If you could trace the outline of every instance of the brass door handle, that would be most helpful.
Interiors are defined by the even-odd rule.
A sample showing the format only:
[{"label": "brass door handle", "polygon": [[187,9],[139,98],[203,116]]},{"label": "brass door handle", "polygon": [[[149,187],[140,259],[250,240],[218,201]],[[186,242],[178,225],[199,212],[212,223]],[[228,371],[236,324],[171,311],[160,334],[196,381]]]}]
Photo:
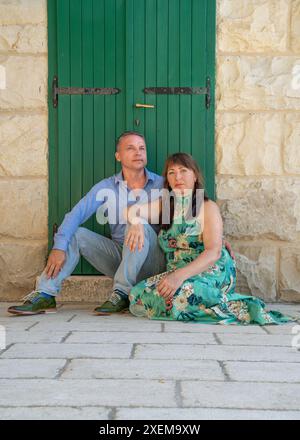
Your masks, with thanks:
[{"label": "brass door handle", "polygon": [[135,106],[137,108],[155,108],[155,107],[154,105],[146,104],[142,104],[136,103]]}]

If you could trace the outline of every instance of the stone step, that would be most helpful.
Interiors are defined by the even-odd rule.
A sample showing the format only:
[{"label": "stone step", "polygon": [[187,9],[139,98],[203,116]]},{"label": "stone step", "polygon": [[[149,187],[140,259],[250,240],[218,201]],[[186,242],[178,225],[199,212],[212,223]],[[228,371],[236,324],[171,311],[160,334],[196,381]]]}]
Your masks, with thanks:
[{"label": "stone step", "polygon": [[95,275],[78,276],[74,275],[67,278],[63,283],[61,294],[59,295],[58,300],[61,302],[83,302],[96,303],[105,301],[109,296],[111,292],[112,288],[112,279],[106,276],[93,276]]}]

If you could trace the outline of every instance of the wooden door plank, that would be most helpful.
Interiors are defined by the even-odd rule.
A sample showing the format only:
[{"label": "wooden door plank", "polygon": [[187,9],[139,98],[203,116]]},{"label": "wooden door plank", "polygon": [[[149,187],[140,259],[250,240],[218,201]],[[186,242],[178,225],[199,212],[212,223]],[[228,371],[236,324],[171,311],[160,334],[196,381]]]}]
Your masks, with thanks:
[{"label": "wooden door plank", "polygon": [[[105,87],[105,11],[105,7],[104,0],[93,0],[93,14],[94,18],[93,23],[93,28],[94,40],[93,45],[94,67],[94,83],[95,87]],[[94,95],[94,150],[93,165],[94,183],[98,182],[105,177],[104,147],[105,143],[105,109],[103,96],[99,95]],[[93,216],[93,230],[98,233],[103,233],[105,228],[97,223],[95,216]]]},{"label": "wooden door plank", "polygon": [[[179,31],[180,39],[180,86],[191,87],[191,77],[192,55],[191,51],[192,43],[192,5],[191,1],[185,1],[180,3],[180,13],[179,11],[180,23]],[[183,151],[191,154],[192,145],[191,142],[191,121],[192,117],[191,112],[191,95],[184,95],[179,97],[180,103],[180,113],[179,122],[180,126],[179,135],[179,151]]]},{"label": "wooden door plank", "polygon": [[126,36],[125,34],[126,42],[126,102],[126,130],[133,130],[134,110],[133,106],[134,98],[134,24],[133,20],[134,14],[134,0],[126,0]]},{"label": "wooden door plank", "polygon": [[[84,196],[92,187],[94,183],[93,178],[94,129],[94,116],[93,95],[82,96],[82,183],[82,196]],[[82,3],[82,83],[84,87],[94,87],[94,68],[93,45],[93,0],[84,0]],[[82,273],[89,274],[95,273],[94,268],[84,259],[82,259],[81,266]],[[82,225],[92,231],[93,226],[93,219],[91,218]]]},{"label": "wooden door plank", "polygon": [[[156,82],[157,60],[156,56],[157,46],[157,4],[156,0],[145,0],[145,25],[144,29],[145,35],[145,80],[144,87],[156,87],[157,83]],[[147,147],[148,151],[148,168],[155,171],[157,167],[157,132],[156,128],[157,118],[157,104],[156,95],[150,95],[144,94],[144,101],[146,104],[155,105],[154,109],[145,110],[145,128],[144,132],[146,136]]]},{"label": "wooden door plank", "polygon": [[[125,23],[126,15],[125,17],[126,0],[116,0],[116,86],[122,91],[115,97],[116,103],[116,138],[123,132],[125,131],[126,123],[126,102],[125,100],[126,96],[125,91],[126,85],[125,81],[126,61],[126,50],[125,27]],[[120,172],[120,167],[119,163],[115,160],[115,172]]]},{"label": "wooden door plank", "polygon": [[[206,79],[206,1],[192,0],[192,83],[192,87],[204,87]],[[191,131],[192,141],[192,148],[191,153],[203,172],[205,179],[206,157],[206,131],[205,126],[206,118],[205,95],[192,95],[192,127]]]},{"label": "wooden door plank", "polygon": [[[168,63],[168,1],[158,0],[157,5],[157,62],[156,60],[157,68],[157,87],[168,84],[168,73],[167,69]],[[168,115],[168,95],[157,95],[157,124],[156,128],[157,132],[157,172],[161,174],[165,160],[168,153],[168,128],[166,122]]]},{"label": "wooden door plank", "polygon": [[[71,209],[70,196],[70,189],[71,177],[70,162],[71,150],[70,139],[71,127],[70,96],[62,95],[58,99],[58,149],[58,193],[56,196],[58,199],[58,209],[59,213],[58,220],[58,224],[61,224],[65,214]],[[58,80],[61,87],[70,85],[70,24],[69,19],[70,9],[69,0],[57,3],[57,24],[58,64]]]},{"label": "wooden door plank", "polygon": [[[169,33],[168,41],[169,39],[168,52],[168,87],[179,87],[180,62],[179,53],[180,45],[179,24],[179,0],[169,0],[169,14],[168,18],[169,24],[168,35]],[[168,117],[167,121],[168,127],[168,155],[172,154],[180,150],[179,141],[180,137],[179,136],[180,120],[179,116],[180,100],[180,96],[176,95],[168,95]]]}]

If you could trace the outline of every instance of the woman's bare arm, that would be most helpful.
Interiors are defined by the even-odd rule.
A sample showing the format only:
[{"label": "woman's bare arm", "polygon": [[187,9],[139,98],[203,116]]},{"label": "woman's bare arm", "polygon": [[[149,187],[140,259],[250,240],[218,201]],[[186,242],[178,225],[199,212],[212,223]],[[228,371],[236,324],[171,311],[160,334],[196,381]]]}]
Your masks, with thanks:
[{"label": "woman's bare arm", "polygon": [[219,209],[216,203],[212,201],[206,201],[204,204],[203,237],[204,250],[195,260],[182,269],[178,269],[184,277],[184,279],[189,278],[206,270],[220,258],[222,248],[223,224]]},{"label": "woman's bare arm", "polygon": [[200,218],[202,219],[203,233],[204,250],[195,260],[184,267],[176,270],[168,275],[158,284],[157,289],[161,296],[168,300],[173,296],[176,291],[182,284],[185,280],[206,270],[220,258],[221,254],[222,244],[223,224],[219,209],[215,202],[211,201],[206,201],[204,204],[204,211],[200,212]]},{"label": "woman's bare arm", "polygon": [[143,223],[143,219],[144,220],[152,224],[159,224],[159,220],[161,207],[161,200],[162,199],[158,198],[151,202],[141,204],[137,203],[129,207],[124,208],[123,213],[124,218],[131,224]]}]

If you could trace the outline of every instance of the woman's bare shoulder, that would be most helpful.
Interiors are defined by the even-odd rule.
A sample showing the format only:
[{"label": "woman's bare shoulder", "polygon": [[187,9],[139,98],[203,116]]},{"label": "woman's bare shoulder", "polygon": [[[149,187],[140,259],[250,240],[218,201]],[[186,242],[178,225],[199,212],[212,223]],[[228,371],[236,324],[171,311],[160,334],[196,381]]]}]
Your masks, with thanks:
[{"label": "woman's bare shoulder", "polygon": [[210,200],[205,200],[202,206],[203,206],[203,213],[207,216],[219,217],[221,216],[219,207],[217,203],[212,200],[208,199]]},{"label": "woman's bare shoulder", "polygon": [[204,209],[213,210],[219,210],[219,208],[217,204],[217,203],[210,199],[208,200],[204,200]]}]

